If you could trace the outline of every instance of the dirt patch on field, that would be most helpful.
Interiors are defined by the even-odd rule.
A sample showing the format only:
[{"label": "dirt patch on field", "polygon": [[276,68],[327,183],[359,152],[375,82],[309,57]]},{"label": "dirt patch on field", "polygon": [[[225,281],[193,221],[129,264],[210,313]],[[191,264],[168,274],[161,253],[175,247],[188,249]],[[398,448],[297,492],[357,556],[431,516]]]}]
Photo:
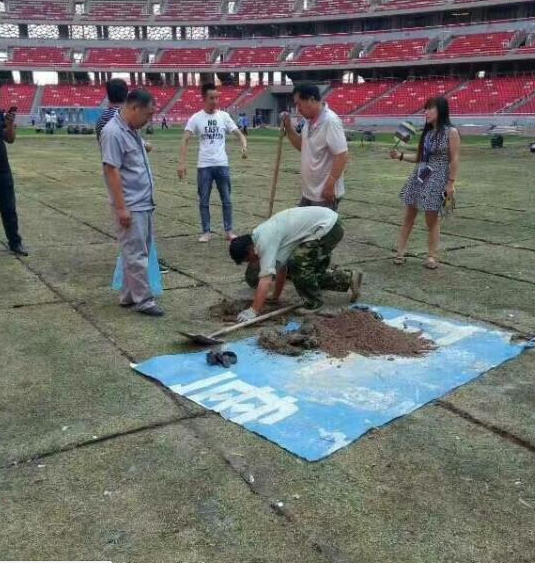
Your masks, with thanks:
[{"label": "dirt patch on field", "polygon": [[315,318],[312,322],[303,324],[299,331],[287,332],[275,329],[266,329],[260,334],[259,343],[265,349],[286,355],[297,356],[308,350],[314,349],[325,352],[331,357],[342,358],[352,352],[367,356],[378,355],[413,357],[421,355],[435,348],[434,343],[421,337],[421,333],[408,333],[392,327],[386,324],[371,311],[347,311],[333,318]]},{"label": "dirt patch on field", "polygon": [[[213,305],[208,310],[208,314],[210,319],[224,323],[237,323],[237,314],[252,306],[252,300],[248,299],[229,300],[225,298]],[[262,312],[262,314],[269,313],[285,306],[285,303],[266,303]],[[280,322],[280,319],[284,317],[275,318],[273,322]]]}]

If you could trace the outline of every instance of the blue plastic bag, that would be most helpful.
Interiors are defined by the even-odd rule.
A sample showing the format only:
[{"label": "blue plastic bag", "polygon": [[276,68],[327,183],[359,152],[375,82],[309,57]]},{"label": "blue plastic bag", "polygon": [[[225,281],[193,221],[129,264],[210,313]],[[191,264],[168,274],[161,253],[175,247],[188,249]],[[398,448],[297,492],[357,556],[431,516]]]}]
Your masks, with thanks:
[{"label": "blue plastic bag", "polygon": [[[156,246],[153,241],[149,254],[149,263],[148,268],[150,288],[154,296],[161,296],[163,293],[163,288],[159,266]],[[112,283],[112,289],[116,291],[122,291],[124,284],[124,272],[122,256],[120,254],[117,261]]]}]

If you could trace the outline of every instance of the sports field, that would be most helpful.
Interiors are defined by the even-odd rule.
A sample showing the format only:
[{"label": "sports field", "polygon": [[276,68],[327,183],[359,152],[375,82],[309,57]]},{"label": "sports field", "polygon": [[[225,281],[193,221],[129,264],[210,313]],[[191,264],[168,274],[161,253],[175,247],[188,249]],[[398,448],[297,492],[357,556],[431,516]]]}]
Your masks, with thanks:
[{"label": "sports field", "polygon": [[[207,308],[222,298],[246,294],[242,271],[229,260],[223,238],[218,197],[214,191],[212,210],[215,237],[209,245],[199,245],[194,150],[190,151],[189,180],[179,183],[176,174],[180,132],[155,132],[151,160],[157,184],[157,240],[160,257],[171,271],[164,276],[163,319],[150,319],[119,308],[110,286],[117,250],[94,138],[22,134],[9,153],[16,180],[22,234],[31,254],[20,261],[0,248],[0,332],[2,336],[0,412],[0,559],[103,560],[125,563],[532,563],[535,559],[535,352],[529,352],[433,404],[372,433],[324,461],[310,464],[136,375],[128,365],[154,355],[183,351],[176,329],[203,331],[216,327],[206,317]],[[484,322],[527,336],[535,335],[535,156],[529,153],[528,140],[507,136],[503,150],[491,150],[488,137],[463,139],[457,211],[443,223],[442,266],[436,273],[423,269],[427,237],[422,220],[413,234],[410,261],[400,269],[391,263],[401,215],[398,193],[412,165],[387,159],[388,137],[373,145],[352,144],[347,180],[348,194],[341,206],[347,234],[336,252],[336,262],[362,268],[366,275],[363,301]],[[230,141],[236,232],[246,233],[266,216],[276,144],[275,134],[252,133],[249,160],[241,161],[237,142]],[[294,205],[299,194],[299,154],[285,144],[276,210]]]}]

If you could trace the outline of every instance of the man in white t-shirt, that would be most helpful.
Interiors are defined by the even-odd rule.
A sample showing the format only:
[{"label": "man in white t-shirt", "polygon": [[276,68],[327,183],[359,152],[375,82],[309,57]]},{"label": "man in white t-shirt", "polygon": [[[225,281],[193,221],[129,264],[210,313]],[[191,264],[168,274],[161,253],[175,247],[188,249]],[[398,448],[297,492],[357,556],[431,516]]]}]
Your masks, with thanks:
[{"label": "man in white t-shirt", "polygon": [[180,179],[185,178],[187,172],[186,163],[188,144],[193,136],[199,137],[199,146],[197,178],[202,231],[199,242],[205,243],[209,242],[211,237],[209,204],[212,187],[215,181],[222,202],[224,228],[227,240],[231,241],[235,238],[232,221],[231,184],[228,157],[226,151],[226,134],[232,133],[240,139],[243,159],[247,157],[247,140],[227,112],[218,109],[219,97],[219,92],[213,83],[207,83],[202,86],[202,95],[204,102],[204,108],[192,116],[186,124],[177,171]]},{"label": "man in white t-shirt", "polygon": [[305,118],[301,131],[298,133],[293,126],[290,115],[286,112],[283,117],[286,131],[291,144],[301,152],[301,200],[299,206],[323,206],[336,210],[340,200],[345,192],[343,175],[349,158],[348,147],[342,122],[339,117],[322,102],[319,89],[316,85],[309,83],[302,83],[294,87],[293,94],[297,112]]},{"label": "man in white t-shirt", "polygon": [[287,278],[287,265],[292,261],[292,281],[299,295],[303,300],[302,314],[319,312],[323,305],[322,289],[343,292],[349,291],[351,301],[356,301],[359,296],[362,277],[358,272],[330,266],[332,252],[342,239],[344,231],[337,213],[327,208],[312,207],[292,208],[279,212],[257,227],[251,234],[238,237],[231,242],[229,250],[231,258],[238,264],[245,262],[258,265],[259,273],[259,281],[252,306],[238,314],[238,321],[243,322],[254,319],[261,313],[274,282],[273,300],[279,300]]}]

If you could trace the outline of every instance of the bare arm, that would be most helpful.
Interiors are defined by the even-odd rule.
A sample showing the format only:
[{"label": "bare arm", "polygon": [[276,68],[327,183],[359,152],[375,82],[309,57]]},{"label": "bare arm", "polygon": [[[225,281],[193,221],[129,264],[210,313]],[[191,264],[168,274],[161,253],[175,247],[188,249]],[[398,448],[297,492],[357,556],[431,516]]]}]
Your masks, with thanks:
[{"label": "bare arm", "polygon": [[191,131],[185,130],[182,141],[180,152],[180,157],[177,169],[177,172],[180,179],[185,179],[187,172],[186,162],[189,143],[193,136]]},{"label": "bare arm", "polygon": [[405,161],[411,163],[418,163],[417,154],[408,154],[403,151],[400,151],[396,149],[392,149],[390,152],[390,158]]},{"label": "bare arm", "polygon": [[455,189],[455,182],[457,178],[459,168],[460,156],[460,148],[461,144],[460,140],[460,136],[456,128],[451,128],[449,135],[450,146],[449,155],[450,166],[448,182],[446,190],[448,197],[451,197]]},{"label": "bare arm", "polygon": [[273,296],[274,300],[278,300],[280,297],[284,289],[287,277],[287,269],[288,268],[284,267],[278,271],[276,276],[275,283],[275,288]]},{"label": "bare arm", "polygon": [[260,278],[253,302],[252,307],[257,314],[260,314],[268,297],[270,289],[272,284],[272,280],[271,276],[266,276]]},{"label": "bare arm", "polygon": [[108,182],[114,204],[117,217],[120,223],[124,228],[128,228],[131,223],[131,217],[130,213],[126,208],[121,177],[118,168],[115,167],[108,164],[104,164],[104,173]]},{"label": "bare arm", "polygon": [[9,112],[5,114],[4,141],[10,144],[14,143],[16,136],[16,131],[14,121],[15,123],[15,117],[14,113],[9,113]]},{"label": "bare arm", "polygon": [[289,113],[285,113],[283,118],[285,130],[289,140],[294,147],[299,151],[301,151],[302,141],[301,135],[298,134],[293,126],[292,122],[291,117]]},{"label": "bare arm", "polygon": [[247,157],[247,139],[239,129],[234,129],[233,133],[240,141],[242,149],[242,157],[245,158]]},{"label": "bare arm", "polygon": [[344,152],[334,156],[333,165],[322,194],[325,201],[333,203],[336,197],[336,192],[335,190],[336,184],[343,174],[349,159],[349,151]]}]

